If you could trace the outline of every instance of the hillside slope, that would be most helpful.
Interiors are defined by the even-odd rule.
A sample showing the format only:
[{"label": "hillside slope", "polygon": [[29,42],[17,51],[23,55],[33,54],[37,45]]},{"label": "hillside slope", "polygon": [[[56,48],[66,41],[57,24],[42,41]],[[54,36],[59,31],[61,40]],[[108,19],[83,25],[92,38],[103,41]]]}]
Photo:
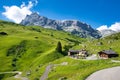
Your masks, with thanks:
[{"label": "hillside slope", "polygon": [[[14,71],[18,71],[23,74],[19,75],[30,80],[39,80],[44,73],[47,73],[47,80],[83,80],[92,73],[98,70],[110,67],[116,66],[120,66],[120,63],[115,63],[110,61],[113,60],[120,60],[120,57],[106,60],[97,60],[91,61],[83,59],[74,59],[55,51],[58,41],[62,42],[63,50],[64,52],[64,49],[68,48],[66,52],[72,47],[71,49],[83,49],[86,45],[86,49],[91,53],[97,53],[97,51],[104,49],[109,49],[112,44],[112,49],[119,53],[120,53],[119,47],[119,43],[120,39],[119,40],[118,34],[104,38],[105,39],[94,40],[84,39],[74,36],[69,33],[66,32],[53,30],[35,26],[24,26],[10,22],[0,21],[0,80],[21,80],[21,78],[15,78],[16,75]],[[12,72],[8,74],[2,74],[2,72]],[[48,67],[52,71],[47,72],[46,71]],[[67,47],[64,48],[65,44]]]},{"label": "hillside slope", "polygon": [[113,34],[100,39],[96,39],[96,40],[91,39],[84,43],[78,46],[74,46],[73,49],[85,48],[91,53],[98,54],[96,53],[102,50],[107,50],[111,49],[115,51],[120,54],[120,42],[119,44],[120,40],[120,33],[115,33],[117,34]]},{"label": "hillside slope", "polygon": [[[59,79],[68,80],[85,80],[87,77],[88,76],[93,73],[99,70],[112,67],[115,66],[120,66],[120,56],[116,58],[107,59],[103,60],[99,59],[101,60],[93,60],[77,59],[72,59],[69,57],[65,57],[60,59],[53,62],[53,64],[57,64],[60,66],[56,66],[52,69],[54,70],[49,74],[48,80],[55,80]],[[82,43],[82,44],[75,46],[72,48],[70,49],[73,50],[85,49],[91,54],[96,54],[96,56],[98,52],[102,50],[107,50],[111,49],[116,52],[120,55],[120,33],[116,33],[118,34],[115,34],[108,36],[104,38],[93,40],[93,39],[87,41]],[[116,78],[118,77],[116,76],[115,76]],[[115,61],[117,62],[112,62]],[[65,63],[67,64],[62,64]]]},{"label": "hillside slope", "polygon": [[[63,47],[65,46],[63,45],[76,45],[80,43],[85,40],[81,38],[79,38],[68,33],[62,31],[58,31],[49,29],[43,29],[45,28],[35,26],[33,27],[27,26],[29,27],[22,26],[18,24],[12,23],[10,22],[0,21],[0,63],[1,69],[0,67],[0,72],[13,71],[19,70],[20,71],[30,71],[32,67],[35,71],[37,65],[38,66],[43,65],[45,64],[55,60],[61,57],[63,57],[63,54],[60,53],[55,51],[57,44],[59,40],[61,42]],[[5,77],[7,76],[5,75],[4,75]]]}]

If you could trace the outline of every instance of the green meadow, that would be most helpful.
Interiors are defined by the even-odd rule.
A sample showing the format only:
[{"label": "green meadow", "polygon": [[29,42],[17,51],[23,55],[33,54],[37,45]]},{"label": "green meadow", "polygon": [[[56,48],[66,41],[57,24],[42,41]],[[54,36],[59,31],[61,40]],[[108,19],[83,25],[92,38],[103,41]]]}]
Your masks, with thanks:
[{"label": "green meadow", "polygon": [[[105,38],[97,39],[85,39],[72,35],[71,34],[67,32],[54,30],[50,29],[46,29],[41,27],[35,26],[25,26],[13,23],[12,22],[0,21],[0,32],[5,32],[6,34],[7,35],[1,34],[0,35],[0,73],[3,72],[19,71],[22,72],[22,76],[29,78],[31,80],[39,80],[42,75],[45,71],[46,67],[51,64],[52,65],[53,65],[52,69],[49,74],[47,79],[50,80],[85,80],[85,78],[94,72],[105,68],[116,66],[120,66],[120,63],[115,63],[110,60],[120,60],[120,58],[115,58],[104,60],[92,60],[78,59],[74,59],[67,56],[66,55],[68,50],[71,49],[77,50],[82,49],[86,49],[91,54],[98,54],[96,53],[102,50],[107,50],[111,49],[115,51],[119,54],[120,54],[120,44],[120,40],[119,33]],[[20,80],[13,77],[17,74],[10,74],[0,74],[0,80]],[[60,41],[62,45],[62,49],[63,53],[56,51],[57,43]],[[30,74],[29,75],[26,73],[30,72]],[[62,66],[62,63],[66,63],[65,65],[63,64]]]}]

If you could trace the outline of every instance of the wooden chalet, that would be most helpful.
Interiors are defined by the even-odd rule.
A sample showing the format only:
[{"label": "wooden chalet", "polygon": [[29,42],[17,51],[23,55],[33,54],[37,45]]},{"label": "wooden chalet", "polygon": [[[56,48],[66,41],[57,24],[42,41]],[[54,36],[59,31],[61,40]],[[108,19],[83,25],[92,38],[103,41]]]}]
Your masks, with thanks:
[{"label": "wooden chalet", "polygon": [[118,57],[119,55],[115,52],[111,50],[105,50],[98,52],[99,57],[105,59],[106,59],[114,57]]},{"label": "wooden chalet", "polygon": [[68,52],[68,56],[70,56],[76,58],[84,58],[88,56],[88,52],[85,50],[69,50]]}]

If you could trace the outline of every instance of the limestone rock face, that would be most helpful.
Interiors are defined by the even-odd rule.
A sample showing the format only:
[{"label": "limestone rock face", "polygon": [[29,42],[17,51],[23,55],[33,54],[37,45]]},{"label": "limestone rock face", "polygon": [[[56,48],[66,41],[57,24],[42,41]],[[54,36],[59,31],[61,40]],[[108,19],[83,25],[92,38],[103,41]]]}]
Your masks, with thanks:
[{"label": "limestone rock face", "polygon": [[94,29],[89,25],[85,23],[81,22],[77,20],[60,20],[62,21],[58,20],[55,20],[49,19],[46,17],[41,16],[36,13],[32,13],[31,15],[27,15],[25,19],[23,20],[22,21],[20,24],[28,26],[28,25],[32,25],[41,26],[45,28],[49,28],[57,30],[61,30],[69,32],[72,34],[76,35],[80,37],[87,38],[87,37],[96,38],[100,38],[101,36],[98,31]]}]

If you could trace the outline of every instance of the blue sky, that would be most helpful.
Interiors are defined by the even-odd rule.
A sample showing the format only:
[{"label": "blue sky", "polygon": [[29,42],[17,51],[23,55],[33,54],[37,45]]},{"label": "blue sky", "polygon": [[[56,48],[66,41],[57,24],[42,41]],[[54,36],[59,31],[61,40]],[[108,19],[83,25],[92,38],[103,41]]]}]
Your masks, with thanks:
[{"label": "blue sky", "polygon": [[[33,5],[29,8],[30,12],[28,11],[29,14],[31,14],[31,12],[39,12],[40,15],[45,16],[52,19],[62,20],[67,19],[76,19],[85,22],[89,24],[94,28],[96,28],[101,26],[108,27],[106,28],[110,27],[115,24],[120,22],[120,0],[27,0],[0,0],[0,19],[5,20],[9,20],[8,15],[2,14],[7,11],[5,9],[3,6],[8,6],[10,8],[12,6],[16,6],[20,7],[23,3],[24,1],[25,5],[23,6],[28,6],[30,1],[31,1]],[[37,1],[37,3],[34,2]],[[12,12],[14,12],[13,10]],[[12,21],[14,21],[13,19]]]}]

